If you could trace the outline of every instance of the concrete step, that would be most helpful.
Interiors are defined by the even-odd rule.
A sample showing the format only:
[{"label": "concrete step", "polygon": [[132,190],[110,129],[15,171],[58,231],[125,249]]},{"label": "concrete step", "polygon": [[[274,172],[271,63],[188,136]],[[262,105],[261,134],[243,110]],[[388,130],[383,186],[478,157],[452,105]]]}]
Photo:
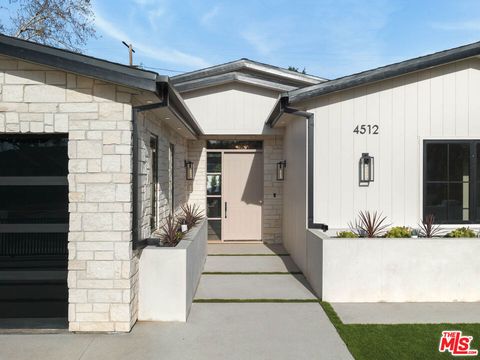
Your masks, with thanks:
[{"label": "concrete step", "polygon": [[307,282],[303,275],[202,275],[195,297],[195,299],[296,299],[300,300],[305,299],[316,299]]},{"label": "concrete step", "polygon": [[298,272],[299,270],[293,261],[289,256],[208,256],[205,266],[204,272]]},{"label": "concrete step", "polygon": [[278,244],[273,245],[261,244],[233,244],[224,243],[220,244],[208,244],[208,255],[225,254],[231,254],[235,255],[242,254],[261,254],[265,255],[286,254],[288,253],[282,245]]}]

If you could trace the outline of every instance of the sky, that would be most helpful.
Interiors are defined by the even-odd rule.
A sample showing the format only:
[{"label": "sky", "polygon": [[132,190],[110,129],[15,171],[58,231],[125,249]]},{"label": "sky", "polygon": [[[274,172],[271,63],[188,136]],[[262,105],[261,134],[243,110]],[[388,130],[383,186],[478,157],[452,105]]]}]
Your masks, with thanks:
[{"label": "sky", "polygon": [[480,0],[320,0],[314,1],[288,0],[231,0],[227,1],[201,0],[93,0],[93,5],[98,38],[89,41],[85,49],[87,54],[121,63],[128,63],[128,50],[121,41],[132,43],[135,50],[134,63],[166,75],[174,75],[242,58],[246,58],[282,67],[295,66],[312,74],[331,79],[346,75],[473,42],[480,41]]}]

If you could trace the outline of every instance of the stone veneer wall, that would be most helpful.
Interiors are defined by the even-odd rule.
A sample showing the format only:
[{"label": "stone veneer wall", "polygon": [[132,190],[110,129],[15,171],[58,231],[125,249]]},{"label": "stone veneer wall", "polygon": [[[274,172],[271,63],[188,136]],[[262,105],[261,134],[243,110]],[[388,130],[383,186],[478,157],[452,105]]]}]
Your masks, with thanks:
[{"label": "stone veneer wall", "polygon": [[184,162],[187,158],[187,141],[170,127],[159,119],[151,112],[140,113],[138,121],[139,147],[140,152],[139,161],[139,192],[140,196],[139,203],[140,224],[139,225],[141,236],[146,238],[151,236],[150,222],[151,208],[151,195],[152,173],[150,166],[150,138],[152,134],[158,136],[158,183],[157,198],[157,222],[159,228],[167,216],[171,213],[172,203],[172,199],[169,198],[170,194],[170,181],[169,150],[170,144],[174,144],[175,148],[174,161],[174,212],[177,213],[182,205],[186,202],[187,196],[187,188]]},{"label": "stone veneer wall", "polygon": [[203,140],[188,141],[188,160],[193,161],[194,173],[194,180],[188,181],[187,185],[188,191],[188,202],[191,204],[197,204],[206,216],[206,141]]},{"label": "stone veneer wall", "polygon": [[132,290],[138,269],[133,260],[131,237],[131,136],[131,91],[125,88],[6,57],[0,57],[0,81],[1,89],[0,112],[0,133],[68,133],[70,222],[69,227],[69,269],[68,276],[69,298],[69,327],[71,331],[129,331],[135,321],[134,298],[136,293]]},{"label": "stone veneer wall", "polygon": [[[264,161],[264,195],[262,231],[263,242],[268,243],[282,243],[283,190],[283,181],[278,181],[276,178],[277,163],[284,160],[283,149],[283,137],[279,136],[264,137],[264,147],[263,151]],[[287,165],[286,175],[288,171],[288,163]]]}]

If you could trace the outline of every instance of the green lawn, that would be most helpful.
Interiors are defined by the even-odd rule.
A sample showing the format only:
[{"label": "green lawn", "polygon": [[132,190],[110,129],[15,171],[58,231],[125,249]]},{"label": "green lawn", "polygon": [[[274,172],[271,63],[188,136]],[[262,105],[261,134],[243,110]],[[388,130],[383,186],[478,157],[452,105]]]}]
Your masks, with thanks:
[{"label": "green lawn", "polygon": [[480,349],[480,324],[412,324],[390,325],[344,325],[330,304],[326,302],[320,303],[355,359],[360,360],[387,360],[385,359],[406,360],[419,359],[423,360],[432,359],[445,359],[464,358],[480,359],[480,356],[455,357],[448,353],[439,353],[438,350],[439,341],[443,330],[461,330],[464,335],[473,336],[473,340],[471,345],[471,349]]}]

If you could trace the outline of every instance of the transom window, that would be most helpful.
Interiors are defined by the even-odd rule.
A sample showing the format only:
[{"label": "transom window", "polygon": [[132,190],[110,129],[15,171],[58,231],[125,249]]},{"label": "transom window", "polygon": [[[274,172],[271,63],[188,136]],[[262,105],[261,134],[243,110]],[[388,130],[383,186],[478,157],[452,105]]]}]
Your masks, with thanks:
[{"label": "transom window", "polygon": [[424,215],[433,214],[437,223],[451,224],[466,223],[480,223],[480,179],[476,178],[480,167],[480,163],[478,155],[480,155],[480,141],[438,141],[424,141]]}]

